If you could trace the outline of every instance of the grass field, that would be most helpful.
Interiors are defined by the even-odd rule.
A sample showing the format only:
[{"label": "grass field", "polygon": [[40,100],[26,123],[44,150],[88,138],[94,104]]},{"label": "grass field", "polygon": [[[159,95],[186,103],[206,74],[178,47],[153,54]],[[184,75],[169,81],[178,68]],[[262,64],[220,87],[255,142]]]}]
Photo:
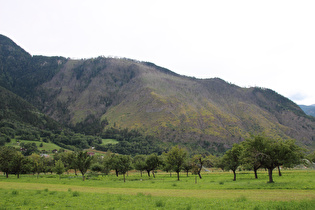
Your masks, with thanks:
[{"label": "grass field", "polygon": [[113,139],[102,139],[102,145],[111,144],[116,144],[119,142],[117,140]]},{"label": "grass field", "polygon": [[210,209],[315,209],[315,171],[307,170],[293,170],[289,171],[283,171],[283,176],[279,177],[276,173],[274,178],[275,183],[271,184],[267,184],[268,179],[266,171],[259,171],[259,180],[254,180],[252,172],[246,172],[238,173],[237,181],[232,181],[232,174],[228,172],[214,172],[204,173],[202,179],[196,179],[196,176],[191,175],[187,178],[185,174],[181,174],[181,181],[176,181],[175,173],[172,177],[165,173],[156,173],[156,178],[148,177],[146,175],[140,176],[138,172],[130,172],[124,184],[122,176],[117,177],[113,175],[103,176],[90,174],[87,180],[83,182],[81,177],[72,175],[63,175],[61,179],[54,175],[42,175],[38,178],[32,175],[22,175],[19,180],[12,174],[7,180],[4,176],[0,176],[0,209],[15,208],[27,209],[31,208],[72,209],[85,209],[85,208],[96,209]]},{"label": "grass field", "polygon": [[[51,152],[52,150],[57,149],[57,150],[61,149],[61,147],[53,143],[49,143],[38,141],[22,140],[18,140],[19,143],[16,142],[18,141],[14,139],[12,140],[11,141],[11,142],[6,144],[6,146],[11,146],[19,148],[20,147],[19,144],[22,143],[35,143],[38,148],[38,150],[42,150],[49,151]],[[43,146],[41,148],[40,145],[42,142]]]}]

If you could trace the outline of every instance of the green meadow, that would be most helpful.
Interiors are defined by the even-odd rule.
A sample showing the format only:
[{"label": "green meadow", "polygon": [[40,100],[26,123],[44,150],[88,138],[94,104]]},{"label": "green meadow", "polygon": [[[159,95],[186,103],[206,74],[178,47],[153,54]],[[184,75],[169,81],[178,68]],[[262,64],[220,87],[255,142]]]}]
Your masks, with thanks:
[{"label": "green meadow", "polygon": [[261,170],[255,180],[252,172],[238,172],[236,181],[232,181],[234,174],[227,172],[204,172],[201,180],[194,175],[181,173],[180,181],[176,180],[175,174],[156,172],[156,178],[149,177],[144,172],[142,178],[137,171],[129,172],[125,183],[122,176],[117,177],[113,174],[105,176],[89,173],[86,181],[82,181],[82,177],[71,174],[65,174],[60,177],[54,174],[42,174],[38,177],[31,175],[22,175],[18,180],[14,175],[10,175],[8,179],[0,175],[0,209],[43,209],[47,208],[52,209],[146,209],[242,209],[315,209],[315,170],[284,170],[281,177],[274,172],[274,183],[267,183],[268,179],[267,172]]},{"label": "green meadow", "polygon": [[102,139],[102,145],[112,144],[116,144],[119,142],[117,140],[113,139]]},{"label": "green meadow", "polygon": [[[51,153],[51,151],[55,149],[57,150],[62,149],[61,147],[53,143],[49,143],[40,141],[22,140],[18,140],[14,139],[9,143],[6,143],[5,147],[6,146],[11,146],[17,148],[19,148],[21,143],[35,143],[39,150],[43,150],[48,151]],[[39,146],[42,144],[42,147]]]}]

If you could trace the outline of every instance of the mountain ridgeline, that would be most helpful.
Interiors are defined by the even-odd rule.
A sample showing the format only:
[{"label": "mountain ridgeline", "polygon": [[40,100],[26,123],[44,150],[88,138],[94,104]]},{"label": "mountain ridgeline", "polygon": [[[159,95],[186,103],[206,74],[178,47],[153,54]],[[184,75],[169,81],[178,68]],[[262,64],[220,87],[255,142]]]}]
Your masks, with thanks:
[{"label": "mountain ridgeline", "polygon": [[308,115],[315,117],[315,105],[305,106],[307,105],[299,105],[302,110]]},{"label": "mountain ridgeline", "polygon": [[269,89],[255,87],[251,88],[243,88],[230,84],[219,78],[207,79],[198,79],[179,75],[169,70],[148,62],[140,62],[135,60],[100,57],[96,58],[76,60],[59,57],[31,56],[8,38],[0,35],[0,86],[18,95],[30,103],[47,116],[79,133],[101,136],[106,134],[110,130],[135,130],[155,138],[156,143],[165,147],[177,144],[184,146],[190,151],[195,151],[215,153],[222,153],[236,143],[241,141],[253,134],[263,133],[276,138],[295,138],[298,144],[313,150],[315,145],[315,118],[304,113],[299,106],[288,99]]}]

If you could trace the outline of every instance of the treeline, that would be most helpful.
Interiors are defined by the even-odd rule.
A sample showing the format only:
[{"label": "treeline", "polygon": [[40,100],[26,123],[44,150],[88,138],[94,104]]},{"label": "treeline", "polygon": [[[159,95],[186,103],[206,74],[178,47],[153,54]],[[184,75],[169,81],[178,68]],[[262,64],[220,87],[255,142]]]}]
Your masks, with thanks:
[{"label": "treeline", "polygon": [[141,154],[149,154],[154,153],[161,154],[163,151],[158,142],[159,142],[155,137],[148,135],[144,134],[138,130],[134,129],[130,130],[126,128],[124,129],[119,129],[112,127],[105,130],[101,135],[102,139],[114,139],[118,141],[118,144],[96,145],[95,148],[96,150],[105,151],[111,151],[115,153],[123,154],[127,155],[134,154],[132,155]]},{"label": "treeline", "polygon": [[57,130],[53,131],[47,130],[43,130],[24,124],[16,122],[12,122],[3,120],[4,121],[0,121],[0,146],[4,146],[6,143],[10,143],[14,139],[18,141],[23,140],[40,141],[48,143],[53,143],[63,148],[71,150],[80,150],[88,148],[102,143],[102,141],[100,137],[81,134],[74,133],[73,131],[65,129],[63,130]]},{"label": "treeline", "polygon": [[[74,132],[69,129],[62,129],[58,127],[54,127],[57,129],[41,129],[26,123],[4,119],[0,120],[0,146],[3,146],[7,143],[11,142],[12,139],[19,140],[41,141],[48,143],[53,143],[63,148],[71,150],[80,150],[94,147],[98,150],[103,151],[107,151],[109,150],[121,154],[149,154],[154,153],[161,154],[163,150],[160,146],[156,138],[152,136],[146,135],[137,130],[133,130],[112,128],[107,129],[97,136]],[[102,145],[102,139],[113,139],[119,142],[116,144],[112,144]]]},{"label": "treeline", "polygon": [[156,170],[162,170],[170,173],[175,172],[179,181],[180,179],[180,172],[185,172],[187,176],[189,172],[196,174],[202,179],[201,172],[204,167],[215,167],[224,170],[232,170],[234,174],[234,182],[236,179],[236,171],[240,168],[248,170],[253,170],[256,178],[258,168],[264,168],[268,170],[269,182],[273,182],[272,172],[275,168],[279,168],[279,175],[281,175],[280,166],[290,168],[303,163],[305,157],[311,162],[315,162],[315,152],[306,157],[301,148],[297,146],[293,140],[275,140],[265,136],[259,135],[246,140],[240,144],[236,144],[221,157],[217,157],[212,155],[204,156],[198,154],[190,157],[185,149],[176,146],[158,156],[155,152],[149,155],[138,155],[132,156],[128,155],[124,155],[108,152],[104,155],[98,155],[92,156],[87,152],[82,151],[76,152],[62,152],[54,154],[53,157],[47,157],[34,153],[29,156],[25,156],[19,151],[12,147],[0,147],[0,170],[5,173],[7,177],[11,174],[16,174],[18,178],[21,173],[31,173],[36,174],[54,172],[60,175],[72,169],[75,173],[80,172],[85,180],[85,175],[88,171],[107,174],[113,169],[117,177],[121,173],[125,179],[125,175],[129,170],[134,169],[139,170],[142,177],[142,172],[146,172],[150,176],[155,177]]}]

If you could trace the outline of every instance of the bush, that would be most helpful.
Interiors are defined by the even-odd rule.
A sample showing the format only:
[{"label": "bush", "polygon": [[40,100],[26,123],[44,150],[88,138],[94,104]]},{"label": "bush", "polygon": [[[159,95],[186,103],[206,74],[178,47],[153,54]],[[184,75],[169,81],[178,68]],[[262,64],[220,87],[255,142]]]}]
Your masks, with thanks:
[{"label": "bush", "polygon": [[12,195],[18,195],[20,193],[16,190],[13,190],[12,193]]},{"label": "bush", "polygon": [[78,197],[79,196],[79,192],[78,191],[74,191],[72,194],[73,197]]},{"label": "bush", "polygon": [[155,202],[156,206],[157,207],[165,207],[165,202],[162,200],[158,200]]}]

